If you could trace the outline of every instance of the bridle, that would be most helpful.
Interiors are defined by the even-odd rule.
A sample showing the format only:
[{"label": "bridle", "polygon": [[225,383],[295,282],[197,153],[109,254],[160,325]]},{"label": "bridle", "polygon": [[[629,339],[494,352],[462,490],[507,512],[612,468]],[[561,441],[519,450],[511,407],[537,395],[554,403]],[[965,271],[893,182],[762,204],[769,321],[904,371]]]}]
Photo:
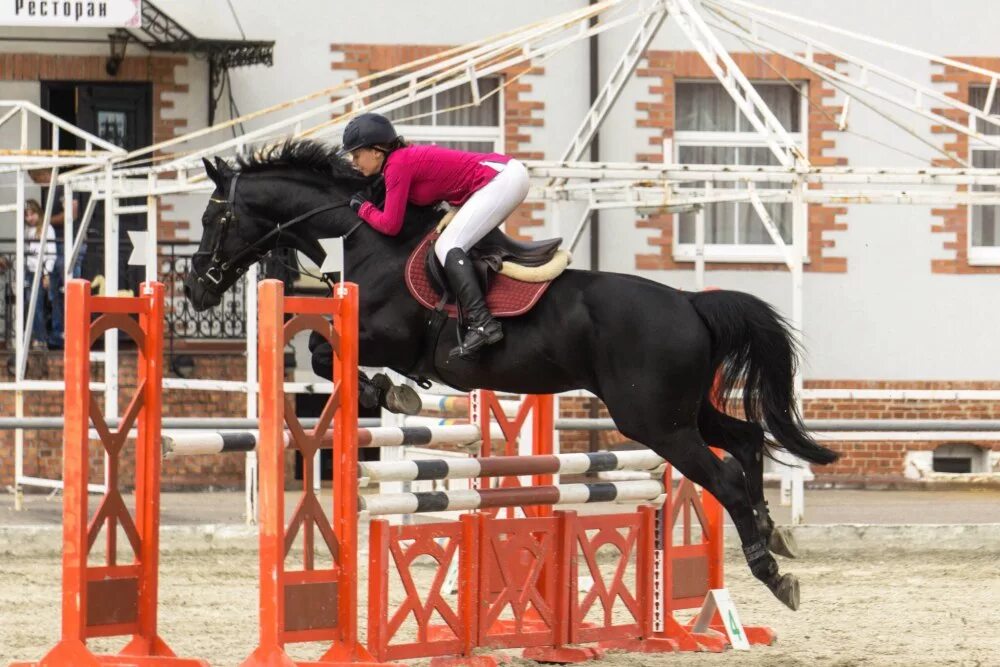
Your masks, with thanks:
[{"label": "bridle", "polygon": [[[211,198],[211,202],[225,204],[226,208],[220,220],[221,229],[211,250],[199,250],[194,253],[193,258],[210,255],[209,266],[204,273],[200,273],[192,260],[191,270],[198,282],[207,290],[218,294],[217,290],[227,272],[235,267],[237,278],[247,271],[247,267],[261,260],[269,254],[271,250],[263,251],[262,247],[273,237],[279,237],[282,232],[291,227],[320,213],[349,205],[350,199],[323,204],[285,222],[278,224],[267,233],[229,258],[223,259],[223,250],[230,228],[238,222],[235,210],[237,182],[240,174],[236,172],[231,180],[227,200]],[[360,227],[364,221],[360,220],[342,237],[345,241]],[[254,255],[254,261],[244,267],[239,263],[249,255]]]}]

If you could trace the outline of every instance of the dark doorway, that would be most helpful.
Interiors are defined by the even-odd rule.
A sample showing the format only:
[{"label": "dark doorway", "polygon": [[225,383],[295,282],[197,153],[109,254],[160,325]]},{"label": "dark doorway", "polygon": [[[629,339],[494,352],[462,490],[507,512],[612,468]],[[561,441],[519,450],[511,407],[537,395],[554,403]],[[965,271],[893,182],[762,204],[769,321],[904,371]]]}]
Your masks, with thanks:
[{"label": "dark doorway", "polygon": [[[133,83],[121,84],[62,81],[43,81],[41,85],[42,106],[58,117],[127,150],[133,150],[149,145],[152,140],[152,92],[150,83]],[[42,148],[51,148],[51,129],[48,123],[42,123]],[[64,133],[60,137],[60,147],[70,149],[79,149],[74,139]]]},{"label": "dark doorway", "polygon": [[[152,89],[150,83],[101,83],[66,81],[43,81],[41,85],[42,106],[56,116],[124,149],[133,150],[152,144]],[[142,213],[120,216],[119,273],[121,287],[137,293],[138,286],[144,278],[144,269],[140,267],[128,267],[127,261],[131,248],[127,231],[144,229],[147,223]],[[83,259],[83,276],[90,278],[103,272],[103,243],[104,233],[102,204],[98,204],[91,219],[87,239],[88,250]],[[70,150],[82,150],[76,139],[64,132],[60,132],[60,148]],[[51,148],[51,124],[43,122],[41,141],[43,148]],[[142,198],[121,201],[123,205],[144,204]],[[85,203],[81,202],[80,209],[82,213]]]}]

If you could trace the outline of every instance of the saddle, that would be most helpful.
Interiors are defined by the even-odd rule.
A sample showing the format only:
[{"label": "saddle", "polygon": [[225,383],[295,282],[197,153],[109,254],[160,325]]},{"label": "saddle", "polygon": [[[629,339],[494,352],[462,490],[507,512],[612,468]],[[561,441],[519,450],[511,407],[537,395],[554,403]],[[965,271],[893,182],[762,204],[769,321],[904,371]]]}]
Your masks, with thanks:
[{"label": "saddle", "polygon": [[[524,242],[512,238],[495,228],[473,247],[468,254],[480,279],[487,305],[494,317],[514,317],[528,312],[539,300],[553,280],[565,270],[571,259],[568,251],[560,250],[561,238]],[[443,268],[433,250],[434,243],[455,212],[449,212],[434,230],[429,233],[412,252],[407,262],[405,273],[406,283],[411,295],[423,306],[432,310],[442,309],[449,318],[457,318],[457,307],[448,288]]]}]

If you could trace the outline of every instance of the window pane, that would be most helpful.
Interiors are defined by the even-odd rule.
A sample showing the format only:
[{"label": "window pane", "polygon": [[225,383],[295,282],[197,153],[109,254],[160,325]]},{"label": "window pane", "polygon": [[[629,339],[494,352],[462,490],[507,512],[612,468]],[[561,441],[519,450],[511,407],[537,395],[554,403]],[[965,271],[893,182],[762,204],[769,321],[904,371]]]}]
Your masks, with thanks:
[{"label": "window pane", "polygon": [[[755,208],[749,203],[740,203],[739,208],[739,218],[738,237],[739,243],[746,244],[772,244],[772,240]],[[777,227],[781,238],[787,243],[792,243],[792,205],[788,203],[765,203],[764,207],[770,217]]]},{"label": "window pane", "polygon": [[[785,130],[791,132],[801,132],[800,103],[800,88],[783,83],[777,84],[753,83],[754,87]],[[739,131],[750,132],[755,131],[753,127],[742,113],[739,122]]]},{"label": "window pane", "polygon": [[676,129],[680,131],[736,131],[736,105],[720,83],[705,83],[676,83],[676,104],[675,108],[676,118]]},{"label": "window pane", "polygon": [[480,104],[476,106],[470,106],[452,111],[443,111],[452,107],[471,104],[473,100],[471,89],[468,85],[441,92],[436,95],[437,105],[437,125],[466,126],[499,126],[499,104],[500,94],[496,93],[486,99],[482,99],[499,88],[499,79],[494,77],[479,81]]},{"label": "window pane", "polygon": [[[410,125],[433,125],[433,119],[432,115],[433,101],[429,97],[422,100],[415,101],[397,109],[385,113],[386,117],[395,122]],[[378,100],[408,87],[404,84],[389,88],[372,96],[372,100]],[[387,79],[379,78],[372,82],[373,87],[384,83]]]},{"label": "window pane", "polygon": [[[737,164],[767,166],[779,166],[780,164],[770,148],[764,147],[739,147],[737,155]],[[759,189],[780,189],[788,185],[778,181],[758,181],[756,184]]]},{"label": "window pane", "polygon": [[[982,86],[971,86],[969,90],[969,105],[982,110],[988,94],[988,87]],[[977,118],[977,130],[982,133],[986,134],[995,135],[1000,134],[1000,126],[994,125]],[[992,115],[1000,115],[1000,89],[994,95],[989,112]]]},{"label": "window pane", "polygon": [[981,247],[1000,247],[1000,206],[977,206],[973,208],[972,246]]},{"label": "window pane", "polygon": [[496,151],[495,142],[483,141],[436,141],[432,142],[413,142],[416,143],[429,143],[446,148],[478,153],[492,153]]},{"label": "window pane", "polygon": [[[705,244],[732,244],[736,243],[735,234],[736,204],[732,203],[716,203],[705,206]],[[696,225],[696,212],[678,214],[678,243],[695,243]]]},{"label": "window pane", "polygon": [[683,145],[678,147],[678,161],[682,164],[736,164],[736,150],[734,147],[720,146],[689,146]]},{"label": "window pane", "polygon": [[[676,130],[681,131],[728,131],[755,132],[754,128],[741,112],[737,122],[737,106],[721,84],[714,82],[684,82],[676,84]],[[800,87],[782,83],[753,83],[761,97],[784,128],[791,132],[801,132]]]},{"label": "window pane", "polygon": [[[400,108],[386,113],[387,117],[396,122],[409,125],[435,125],[500,127],[500,94],[496,93],[480,102],[479,106],[471,106],[473,98],[469,85],[465,85],[438,93],[434,97],[415,101]],[[480,81],[479,86],[481,98],[498,89],[500,84],[498,77],[491,77]],[[377,100],[406,88],[405,84],[377,93],[373,98]],[[381,84],[384,79],[377,79],[373,85]],[[443,111],[454,107],[463,107],[452,111]]]},{"label": "window pane", "polygon": [[[972,234],[971,245],[982,247],[1000,247],[1000,206],[972,206]],[[975,150],[972,154],[972,167],[1000,169],[1000,151],[994,150]],[[974,191],[987,192],[993,192],[997,191],[997,186],[974,186]]]},{"label": "window pane", "polygon": [[[750,203],[740,205],[739,227],[737,235],[740,243],[753,244],[771,244],[772,241],[756,210]],[[792,242],[792,207],[790,203],[764,203],[765,209],[777,227],[782,238],[787,244]],[[778,161],[769,148],[759,147],[755,148],[740,148],[738,154],[739,164],[758,165],[777,165]],[[756,183],[757,189],[781,189],[788,185],[775,181],[761,181]]]},{"label": "window pane", "polygon": [[[705,209],[705,244],[714,244],[735,243],[736,204],[731,203],[708,204]],[[681,164],[736,164],[736,147],[686,146],[678,146],[678,159]],[[679,243],[695,243],[695,213],[681,213],[678,220]],[[732,188],[735,184],[717,184],[715,188]]]},{"label": "window pane", "polygon": [[126,112],[120,111],[114,111],[98,110],[97,115],[97,122],[98,136],[103,139],[117,146],[125,146],[127,134],[127,116]]}]

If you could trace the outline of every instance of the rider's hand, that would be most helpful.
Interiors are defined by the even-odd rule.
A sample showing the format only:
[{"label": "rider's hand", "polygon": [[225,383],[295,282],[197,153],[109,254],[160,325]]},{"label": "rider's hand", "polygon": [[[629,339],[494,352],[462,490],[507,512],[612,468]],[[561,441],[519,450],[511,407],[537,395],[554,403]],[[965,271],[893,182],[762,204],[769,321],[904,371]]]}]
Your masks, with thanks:
[{"label": "rider's hand", "polygon": [[386,190],[384,181],[384,177],[380,175],[369,187],[367,191],[369,196],[368,199],[374,206],[381,207],[384,205]]},{"label": "rider's hand", "polygon": [[367,197],[364,193],[358,192],[351,196],[349,205],[352,210],[357,214],[363,205],[369,201]]}]

